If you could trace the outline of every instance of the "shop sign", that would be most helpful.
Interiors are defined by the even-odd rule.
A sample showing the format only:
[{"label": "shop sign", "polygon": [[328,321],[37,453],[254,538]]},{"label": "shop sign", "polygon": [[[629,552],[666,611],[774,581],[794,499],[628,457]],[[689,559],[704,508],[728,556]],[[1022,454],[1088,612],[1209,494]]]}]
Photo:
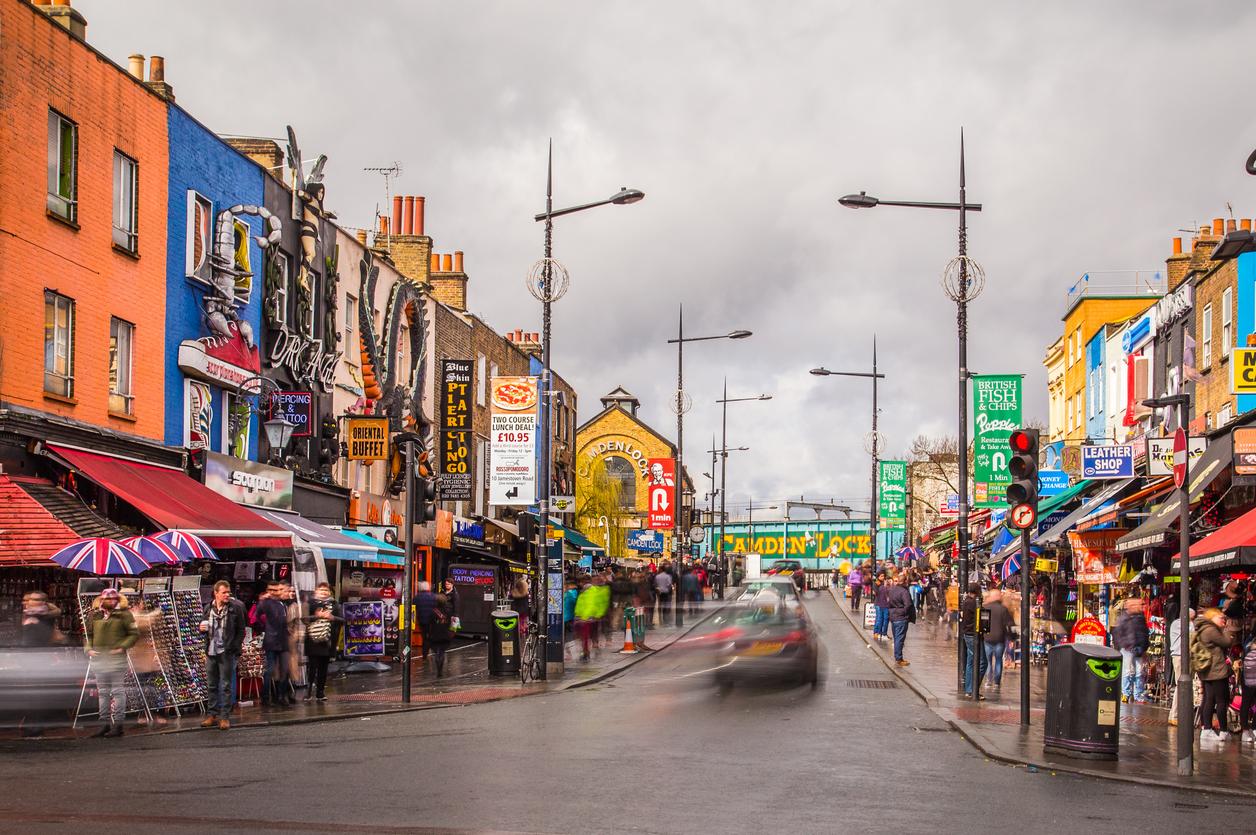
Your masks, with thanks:
[{"label": "shop sign", "polygon": [[[1171,436],[1162,438],[1146,438],[1146,445],[1149,476],[1162,476],[1173,475],[1173,446],[1174,440]],[[1190,437],[1189,442],[1189,462],[1192,466],[1202,457],[1207,447],[1207,439],[1203,437]],[[1253,452],[1256,452],[1256,444],[1254,444]]]},{"label": "shop sign", "polygon": [[348,602],[340,605],[344,621],[344,653],[346,657],[356,658],[381,656],[385,654],[385,637],[384,606],[383,601]]},{"label": "shop sign", "polygon": [[402,520],[402,515],[393,507],[393,500],[388,497],[354,490],[350,500],[350,521],[361,531],[364,526],[387,526],[395,530]]},{"label": "shop sign", "polygon": [[309,437],[312,433],[313,393],[306,391],[285,392],[281,391],[272,394],[269,409],[269,418],[281,418],[294,427],[292,437]]},{"label": "shop sign", "polygon": [[1074,558],[1074,569],[1077,583],[1101,585],[1115,583],[1119,580],[1122,557],[1115,549],[1117,540],[1128,531],[1119,528],[1085,532],[1069,531],[1068,536]]},{"label": "shop sign", "polygon": [[1037,534],[1041,534],[1053,527],[1069,515],[1070,511],[1066,510],[1056,510],[1039,519],[1037,530]]},{"label": "shop sign", "polygon": [[1156,332],[1161,333],[1191,313],[1193,309],[1193,291],[1191,282],[1184,282],[1176,290],[1160,299],[1154,307],[1156,327]]},{"label": "shop sign", "polygon": [[1088,445],[1081,448],[1082,463],[1081,474],[1083,479],[1114,479],[1134,477],[1134,445]]},{"label": "shop sign", "polygon": [[1068,474],[1062,470],[1039,470],[1039,487],[1038,492],[1040,497],[1047,497],[1057,495],[1067,490],[1070,485],[1070,479]]},{"label": "shop sign", "polygon": [[452,547],[452,537],[454,516],[451,512],[437,508],[436,514],[434,538],[433,543],[434,547],[447,550]]},{"label": "shop sign", "polygon": [[292,506],[293,488],[293,474],[290,470],[268,466],[257,462],[235,458],[207,450],[204,472],[204,484],[211,490],[237,503],[266,508],[290,510]]},{"label": "shop sign", "polygon": [[673,458],[651,458],[648,462],[648,486],[649,508],[648,527],[656,531],[674,528],[674,505],[676,493],[675,462]]},{"label": "shop sign", "polygon": [[268,359],[270,367],[286,369],[293,379],[312,385],[317,383],[324,393],[332,391],[336,369],[343,352],[330,352],[325,350],[322,339],[300,335],[291,331],[285,326],[274,331],[273,342]]},{"label": "shop sign", "polygon": [[561,513],[566,514],[575,512],[576,502],[574,496],[551,496],[550,501],[550,513]]},{"label": "shop sign", "polygon": [[539,399],[538,390],[538,378],[529,376],[493,377],[490,382],[490,440],[489,503],[495,505],[528,506],[536,503],[536,440]]},{"label": "shop sign", "polygon": [[1250,348],[1239,346],[1232,349],[1232,360],[1231,393],[1238,394],[1256,394],[1256,348]]},{"label": "shop sign", "polygon": [[485,533],[483,524],[455,515],[452,521],[452,544],[482,547],[484,543]]},{"label": "shop sign", "polygon": [[1012,432],[1020,427],[1022,419],[1021,396],[1022,379],[1020,375],[974,375],[972,379],[974,424],[974,487],[976,507],[991,507],[1004,505],[1006,487],[1011,481],[1008,465],[1010,454],[1008,440]]},{"label": "shop sign", "polygon": [[259,375],[260,369],[256,348],[247,349],[238,335],[230,340],[220,336],[213,336],[181,342],[178,349],[178,366],[186,375],[220,385],[233,390],[239,389],[243,383]]},{"label": "shop sign", "polygon": [[906,513],[907,462],[899,460],[879,461],[878,516],[881,529],[888,530],[905,530]]},{"label": "shop sign", "polygon": [[1235,474],[1243,476],[1256,475],[1256,427],[1243,427],[1234,429],[1232,434],[1233,448],[1233,461]]},{"label": "shop sign", "polygon": [[1035,559],[1034,569],[1039,572],[1046,573],[1056,573],[1058,570],[1058,559],[1040,558]]},{"label": "shop sign", "polygon": [[1100,619],[1088,616],[1079,619],[1074,625],[1070,632],[1069,641],[1073,643],[1080,643],[1102,645],[1106,645],[1107,633]]},{"label": "shop sign", "polygon": [[381,416],[356,416],[346,418],[347,459],[353,461],[384,461],[389,459],[389,418]]},{"label": "shop sign", "polygon": [[470,393],[473,382],[473,360],[447,359],[441,362],[441,444],[440,463],[442,499],[452,501],[471,501],[473,496],[473,485],[471,467],[471,408]]},{"label": "shop sign", "polygon": [[626,542],[628,548],[636,551],[650,553],[662,553],[664,541],[661,532],[650,530],[633,530],[628,532]]},{"label": "shop sign", "polygon": [[591,461],[595,460],[601,455],[618,453],[627,457],[640,470],[642,477],[648,477],[648,453],[634,446],[631,440],[620,440],[618,441],[602,441],[588,447],[586,454]]},{"label": "shop sign", "polygon": [[449,568],[449,577],[455,585],[487,587],[490,591],[495,584],[496,574],[494,568],[480,568],[463,565],[454,565]]},{"label": "shop sign", "polygon": [[1080,476],[1082,465],[1082,456],[1081,447],[1076,445],[1069,445],[1061,447],[1060,454],[1061,468],[1072,477],[1076,477]]}]

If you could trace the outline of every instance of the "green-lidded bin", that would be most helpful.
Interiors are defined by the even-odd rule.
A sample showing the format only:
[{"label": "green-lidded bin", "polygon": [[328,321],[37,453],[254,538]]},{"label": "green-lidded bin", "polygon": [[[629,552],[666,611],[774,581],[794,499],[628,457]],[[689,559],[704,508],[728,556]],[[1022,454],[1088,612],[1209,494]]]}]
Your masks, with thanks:
[{"label": "green-lidded bin", "polygon": [[1122,659],[1119,650],[1097,644],[1071,643],[1058,645],[1049,650],[1044,733],[1044,750],[1074,757],[1092,759],[1117,759],[1119,750]]}]

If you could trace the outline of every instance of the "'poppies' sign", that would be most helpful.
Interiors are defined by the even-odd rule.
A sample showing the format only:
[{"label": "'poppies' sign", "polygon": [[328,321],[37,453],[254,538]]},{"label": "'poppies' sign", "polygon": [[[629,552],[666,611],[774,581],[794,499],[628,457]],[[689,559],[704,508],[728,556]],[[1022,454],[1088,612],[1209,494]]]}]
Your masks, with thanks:
[{"label": "'poppies' sign", "polygon": [[879,527],[886,530],[905,530],[906,515],[907,462],[899,460],[879,461],[878,508]]},{"label": "'poppies' sign", "polygon": [[1020,428],[1022,421],[1021,394],[1022,380],[1020,375],[974,375],[972,379],[974,470],[974,505],[978,507],[993,507],[1005,504],[1005,488],[1011,481],[1008,465],[1010,454],[1008,440],[1013,430]]}]

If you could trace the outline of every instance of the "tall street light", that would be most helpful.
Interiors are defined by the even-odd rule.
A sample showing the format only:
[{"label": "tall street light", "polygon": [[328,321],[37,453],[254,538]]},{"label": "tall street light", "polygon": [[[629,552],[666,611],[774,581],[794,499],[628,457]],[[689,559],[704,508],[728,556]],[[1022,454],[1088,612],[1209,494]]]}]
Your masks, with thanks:
[{"label": "tall street light", "polygon": [[836,376],[866,378],[872,378],[872,419],[868,450],[872,458],[871,471],[870,535],[871,564],[874,568],[878,554],[879,506],[878,499],[878,469],[880,445],[880,436],[878,430],[878,381],[886,376],[877,372],[876,338],[874,334],[872,358],[872,372],[843,372],[831,371],[822,367],[811,369],[810,374],[818,376]]},{"label": "tall street light", "polygon": [[772,400],[772,395],[766,394],[745,397],[729,398],[727,390],[727,377],[723,385],[723,396],[715,402],[722,404],[721,441],[722,458],[720,495],[721,499],[721,517],[719,547],[718,553],[720,569],[724,573],[726,578],[731,579],[724,550],[725,546],[724,539],[727,456],[727,412],[729,403]]},{"label": "tall street light", "polygon": [[[726,519],[725,484],[728,452],[737,451],[748,451],[749,447],[743,446],[732,448],[726,447],[726,441],[718,448],[710,450],[714,457],[717,453],[721,458],[720,479],[720,486],[716,491],[720,496],[720,519],[717,558],[720,571],[724,573],[726,586],[730,577],[724,552],[724,538]],[[712,533],[714,536],[714,512],[712,513]],[[754,400],[762,399],[759,397],[745,399]],[[712,548],[716,549],[716,543],[712,542]],[[724,424],[726,438],[726,418]],[[769,395],[760,397],[770,399]]]},{"label": "tall street light", "polygon": [[[958,256],[948,264],[943,276],[943,290],[957,305],[958,359],[958,393],[959,515],[957,523],[957,544],[959,555],[959,579],[961,595],[966,593],[969,576],[968,515],[968,465],[967,390],[969,375],[967,367],[967,304],[980,294],[985,282],[984,270],[967,255],[967,212],[983,210],[981,204],[968,202],[966,196],[964,137],[961,129],[958,203],[882,200],[863,193],[846,195],[838,200],[840,204],[849,208],[871,208],[882,205],[959,211]],[[957,688],[962,691],[966,649],[964,641],[957,643]]]},{"label": "tall street light", "polygon": [[[683,304],[679,308],[678,329],[678,337],[667,340],[667,344],[676,344],[678,353],[678,366],[677,387],[675,401],[672,405],[677,417],[677,438],[675,462],[676,497],[680,496],[684,478],[683,461],[683,415],[691,407],[683,388],[683,347],[685,343],[723,339],[741,340],[752,336],[752,332],[748,330],[734,330],[725,334],[697,337],[685,337],[683,329]],[[680,511],[674,500],[673,515],[673,547],[674,563],[677,570],[681,567],[683,550]],[[679,620],[680,606],[676,608]]]},{"label": "tall street light", "polygon": [[[553,206],[552,192],[553,172],[551,139],[548,154],[546,207],[544,212],[534,216],[535,222],[544,222],[544,258],[533,267],[528,280],[529,290],[543,303],[542,373],[540,382],[541,420],[540,480],[541,490],[538,502],[540,540],[536,547],[537,573],[538,582],[534,584],[534,610],[541,614],[541,622],[545,625],[546,661],[541,670],[541,679],[547,679],[550,662],[562,669],[564,639],[561,608],[556,618],[551,619],[548,610],[548,537],[551,493],[552,446],[551,441],[551,305],[565,294],[569,283],[569,275],[565,267],[552,257],[552,231],[554,218],[605,205],[625,205],[638,202],[646,196],[640,190],[624,188],[607,199],[556,210]],[[559,587],[562,587],[562,561],[560,552],[559,565]]]}]

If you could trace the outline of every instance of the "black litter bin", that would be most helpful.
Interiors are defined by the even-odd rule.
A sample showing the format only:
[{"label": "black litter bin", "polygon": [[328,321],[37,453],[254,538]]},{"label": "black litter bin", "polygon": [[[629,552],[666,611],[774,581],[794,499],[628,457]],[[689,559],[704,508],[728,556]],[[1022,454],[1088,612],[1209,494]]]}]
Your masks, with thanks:
[{"label": "black litter bin", "polygon": [[1120,651],[1102,645],[1073,643],[1054,646],[1048,653],[1048,669],[1044,731],[1044,750],[1074,757],[1093,759],[1117,759],[1119,742],[1120,685],[1122,662]]},{"label": "black litter bin", "polygon": [[496,609],[491,613],[489,643],[489,672],[493,675],[517,675],[520,669],[519,614],[512,609]]}]

